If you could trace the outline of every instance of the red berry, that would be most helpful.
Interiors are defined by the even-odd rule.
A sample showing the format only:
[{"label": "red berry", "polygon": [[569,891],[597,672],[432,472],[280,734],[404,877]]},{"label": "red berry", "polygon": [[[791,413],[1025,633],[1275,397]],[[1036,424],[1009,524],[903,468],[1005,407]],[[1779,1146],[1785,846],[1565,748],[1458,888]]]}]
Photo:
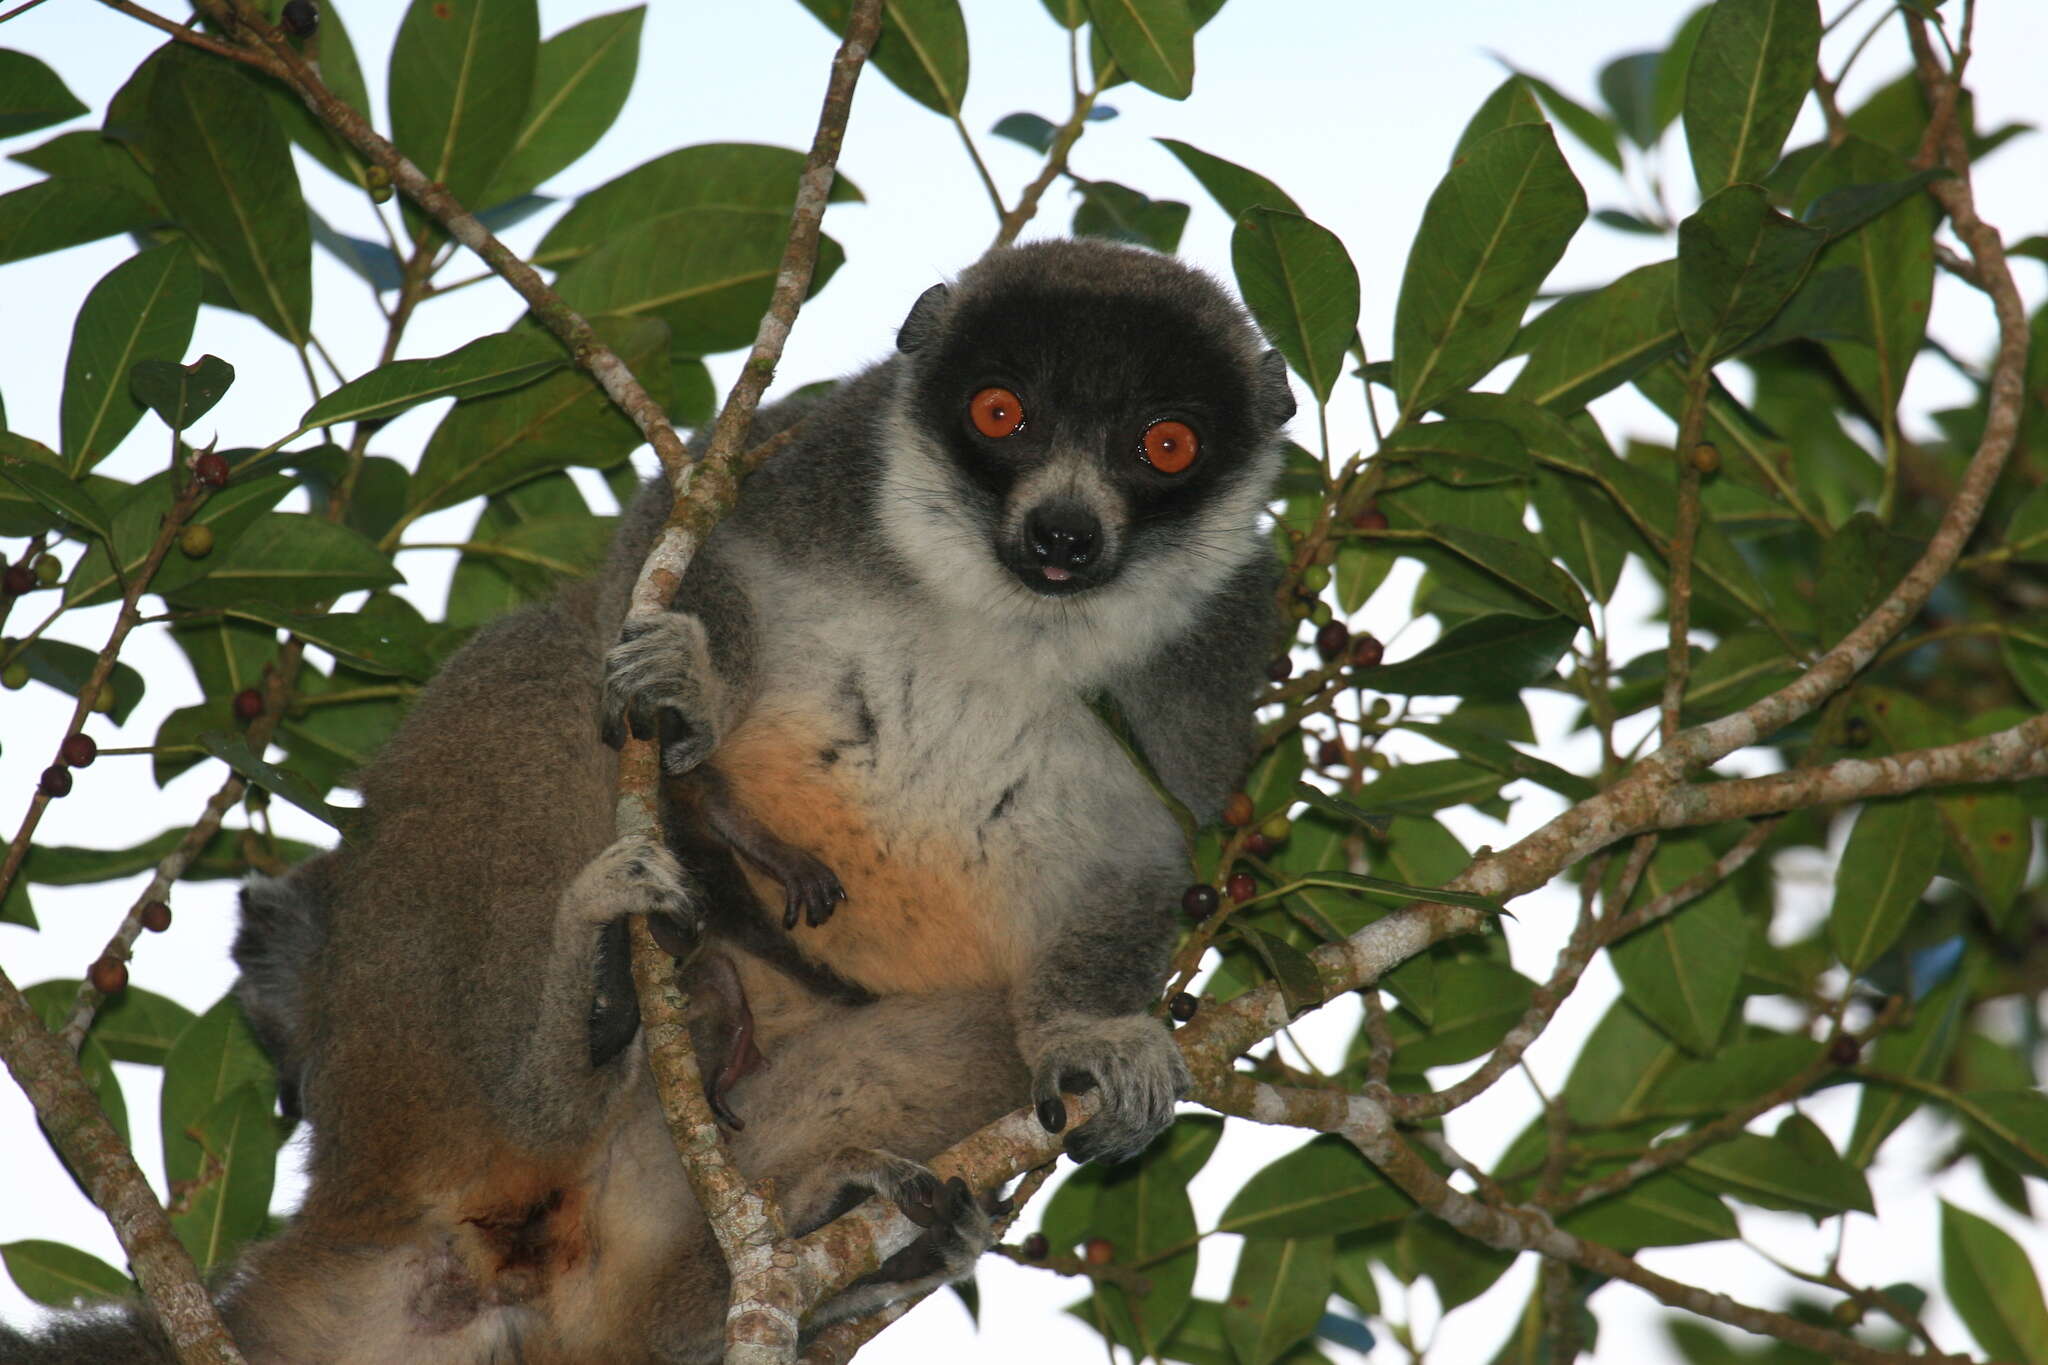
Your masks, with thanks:
[{"label": "red berry", "polygon": [[1185,1023],[1194,1017],[1199,1007],[1199,999],[1188,992],[1179,992],[1174,995],[1169,1003],[1169,1013],[1174,1020]]},{"label": "red berry", "polygon": [[96,759],[97,746],[92,737],[83,733],[74,733],[66,737],[60,746],[59,760],[64,764],[76,768],[88,766]]},{"label": "red berry", "polygon": [[1192,920],[1204,920],[1214,913],[1220,904],[1220,894],[1214,886],[1206,884],[1196,884],[1188,887],[1181,898],[1181,905],[1184,913]]},{"label": "red berry", "polygon": [[1343,653],[1350,640],[1350,632],[1343,622],[1333,620],[1321,627],[1316,635],[1315,642],[1319,654],[1326,660],[1335,658]]},{"label": "red berry", "polygon": [[1113,1260],[1115,1253],[1114,1244],[1107,1239],[1098,1237],[1088,1239],[1084,1245],[1083,1257],[1089,1264],[1099,1266],[1108,1265]]},{"label": "red berry", "polygon": [[1231,875],[1226,884],[1227,893],[1234,902],[1242,903],[1251,899],[1257,892],[1255,879],[1247,872],[1238,872]]},{"label": "red berry", "polygon": [[118,958],[106,956],[95,961],[89,969],[88,977],[93,989],[104,995],[117,994],[124,990],[128,982],[128,971],[126,965]]},{"label": "red berry", "polygon": [[42,793],[51,798],[60,798],[69,794],[73,786],[73,778],[70,770],[58,763],[44,769],[39,781],[39,787]]},{"label": "red berry", "polygon": [[1376,668],[1382,661],[1384,650],[1382,643],[1374,636],[1368,633],[1360,635],[1353,640],[1350,647],[1350,663],[1355,668]]},{"label": "red berry", "polygon": [[233,706],[236,716],[244,721],[252,721],[263,713],[264,705],[262,694],[252,687],[237,693],[233,700]]},{"label": "red berry", "polygon": [[32,568],[25,564],[15,564],[9,566],[0,580],[6,594],[18,596],[34,590],[38,585],[36,576]]},{"label": "red berry", "polygon": [[1247,852],[1256,857],[1268,857],[1275,849],[1278,844],[1261,830],[1253,832],[1246,836],[1244,846]]},{"label": "red berry", "polygon": [[1223,819],[1226,824],[1239,828],[1249,825],[1254,821],[1255,813],[1251,799],[1248,794],[1240,791],[1232,794],[1226,802],[1223,812]]},{"label": "red berry", "polygon": [[194,463],[194,473],[199,482],[208,488],[217,489],[227,486],[230,476],[230,467],[226,457],[216,452],[207,452],[198,456]]},{"label": "red berry", "polygon": [[1853,1066],[1860,1060],[1861,1046],[1853,1036],[1843,1034],[1833,1038],[1829,1048],[1829,1059],[1835,1066],[1845,1068]]},{"label": "red berry", "polygon": [[1286,654],[1275,658],[1269,662],[1265,670],[1267,678],[1274,683],[1285,682],[1291,675],[1293,668],[1292,660]]},{"label": "red berry", "polygon": [[1347,757],[1343,746],[1339,740],[1324,740],[1319,747],[1317,754],[1317,766],[1324,768],[1331,768],[1345,766]]},{"label": "red berry", "polygon": [[1043,1260],[1049,1254],[1049,1241],[1043,1233],[1035,1232],[1024,1238],[1021,1247],[1021,1253],[1026,1260],[1035,1262]]},{"label": "red berry", "polygon": [[172,913],[167,904],[159,899],[144,903],[139,916],[139,921],[144,929],[154,933],[162,933],[168,929],[172,921]]},{"label": "red berry", "polygon": [[1352,518],[1352,526],[1356,529],[1368,532],[1380,532],[1388,529],[1388,518],[1374,504],[1369,506]]}]

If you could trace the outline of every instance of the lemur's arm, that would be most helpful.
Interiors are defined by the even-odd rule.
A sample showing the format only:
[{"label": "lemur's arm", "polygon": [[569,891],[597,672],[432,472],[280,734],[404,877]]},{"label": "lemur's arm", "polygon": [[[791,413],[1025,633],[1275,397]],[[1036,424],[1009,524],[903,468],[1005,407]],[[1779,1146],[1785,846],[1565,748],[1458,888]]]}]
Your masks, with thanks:
[{"label": "lemur's arm", "polygon": [[[1190,1084],[1186,1068],[1164,1025],[1147,1012],[1158,996],[1174,940],[1174,911],[1188,876],[1177,833],[1163,810],[1152,811],[1157,837],[1132,838],[1125,862],[1089,870],[1079,901],[1053,912],[1028,978],[1014,1001],[1020,1041],[1033,1070],[1034,1097],[1043,1123],[1054,1132],[1066,1127],[1060,1092],[1103,1088],[1103,1111],[1068,1137],[1068,1151],[1077,1159],[1117,1159],[1139,1152],[1171,1119],[1173,1105]],[[1192,628],[1114,685],[1113,692],[1158,778],[1202,821],[1214,820],[1251,761],[1255,739],[1252,716],[1262,661],[1277,639],[1271,562],[1261,552],[1210,601]]]}]

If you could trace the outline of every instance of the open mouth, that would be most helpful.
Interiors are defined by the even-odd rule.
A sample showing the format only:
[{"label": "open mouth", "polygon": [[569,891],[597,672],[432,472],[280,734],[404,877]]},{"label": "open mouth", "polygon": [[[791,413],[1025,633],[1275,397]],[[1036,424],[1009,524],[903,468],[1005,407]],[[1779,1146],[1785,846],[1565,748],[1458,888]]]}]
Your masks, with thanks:
[{"label": "open mouth", "polygon": [[1030,564],[1011,567],[1013,572],[1027,588],[1042,596],[1065,596],[1083,592],[1096,585],[1095,579],[1068,568],[1051,565]]}]

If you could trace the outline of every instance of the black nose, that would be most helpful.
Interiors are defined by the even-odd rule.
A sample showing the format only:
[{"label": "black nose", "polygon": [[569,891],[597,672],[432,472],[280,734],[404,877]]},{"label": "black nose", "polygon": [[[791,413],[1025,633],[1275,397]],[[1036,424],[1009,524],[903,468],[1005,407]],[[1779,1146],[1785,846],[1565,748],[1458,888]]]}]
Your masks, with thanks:
[{"label": "black nose", "polygon": [[1043,566],[1066,570],[1082,568],[1094,558],[1101,536],[1100,523],[1093,514],[1078,506],[1054,503],[1035,508],[1027,517],[1025,532],[1033,557]]}]

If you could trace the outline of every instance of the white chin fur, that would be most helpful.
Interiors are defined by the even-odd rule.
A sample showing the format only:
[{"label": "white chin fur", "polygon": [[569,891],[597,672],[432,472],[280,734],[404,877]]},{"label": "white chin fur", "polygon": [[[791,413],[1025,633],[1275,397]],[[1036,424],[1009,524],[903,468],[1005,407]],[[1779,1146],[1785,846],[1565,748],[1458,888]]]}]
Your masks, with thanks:
[{"label": "white chin fur", "polygon": [[885,470],[876,502],[883,535],[912,575],[944,608],[973,616],[980,631],[993,626],[1009,637],[997,643],[1009,657],[991,661],[1004,668],[1026,667],[1080,688],[1099,685],[1120,669],[1140,661],[1191,623],[1192,613],[1263,547],[1258,528],[1265,506],[1256,493],[1268,484],[1279,447],[1266,451],[1259,464],[1196,514],[1180,531],[1180,544],[1162,552],[1155,547],[1104,585],[1071,595],[1049,596],[1033,592],[997,559],[987,527],[967,511],[969,494],[946,456],[906,421],[899,407],[886,423]]}]

